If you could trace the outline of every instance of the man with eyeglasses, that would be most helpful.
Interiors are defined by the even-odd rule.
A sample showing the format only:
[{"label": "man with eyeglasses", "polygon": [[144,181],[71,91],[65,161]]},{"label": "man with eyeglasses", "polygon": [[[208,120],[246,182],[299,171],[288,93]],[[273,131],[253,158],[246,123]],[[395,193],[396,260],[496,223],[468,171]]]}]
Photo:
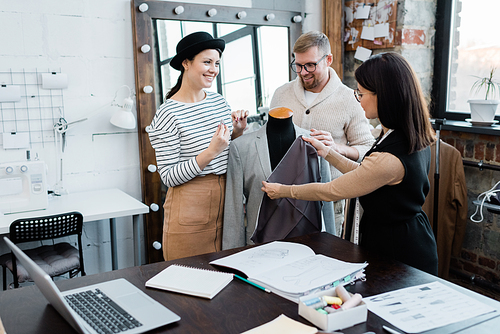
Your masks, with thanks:
[{"label": "man with eyeglasses", "polygon": [[[293,112],[293,121],[298,127],[311,130],[311,135],[328,146],[332,146],[339,153],[359,163],[374,141],[364,112],[354,96],[353,90],[343,84],[336,73],[330,66],[333,60],[329,41],[326,35],[317,31],[312,31],[299,36],[293,47],[294,59],[290,65],[292,70],[298,74],[296,79],[278,88],[274,94],[269,108],[280,106],[290,108]],[[336,233],[339,237],[344,219],[344,207],[345,201],[334,202]],[[342,174],[336,168],[331,167],[332,180]]]}]

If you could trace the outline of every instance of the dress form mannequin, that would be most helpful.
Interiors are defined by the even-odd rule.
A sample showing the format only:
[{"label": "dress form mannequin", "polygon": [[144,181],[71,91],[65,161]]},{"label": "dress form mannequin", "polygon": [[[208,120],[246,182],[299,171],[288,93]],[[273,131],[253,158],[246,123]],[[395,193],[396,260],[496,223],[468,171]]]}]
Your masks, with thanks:
[{"label": "dress form mannequin", "polygon": [[266,130],[271,166],[271,170],[274,170],[286,153],[296,138],[295,129],[292,120],[293,111],[284,107],[277,107],[270,110]]},{"label": "dress form mannequin", "polygon": [[[292,121],[292,110],[285,108],[270,111],[268,121],[259,129],[244,135],[231,142],[228,167],[228,180],[226,188],[223,233],[223,250],[255,244],[251,239],[256,227],[262,200],[264,194],[261,189],[263,180],[267,180],[275,170],[279,169],[278,164],[288,152],[298,136],[309,136],[311,131],[295,126]],[[335,233],[333,202],[323,202],[323,212],[326,232]],[[322,183],[330,182],[330,170],[328,162],[319,158]],[[294,134],[286,143],[282,140],[282,153],[273,154],[273,147],[279,147],[279,140],[268,139],[275,134],[277,139],[284,137],[276,135],[285,133]],[[275,156],[275,164],[270,162]]]}]

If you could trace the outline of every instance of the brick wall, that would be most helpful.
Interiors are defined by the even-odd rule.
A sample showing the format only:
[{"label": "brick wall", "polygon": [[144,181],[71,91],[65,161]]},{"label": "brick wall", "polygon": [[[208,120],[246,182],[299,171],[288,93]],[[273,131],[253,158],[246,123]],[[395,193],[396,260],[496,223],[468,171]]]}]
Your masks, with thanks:
[{"label": "brick wall", "polygon": [[477,134],[461,132],[455,132],[443,130],[441,133],[441,139],[456,148],[466,160],[476,161],[478,162],[482,160],[485,163],[492,164],[500,166],[500,137],[498,136]]}]

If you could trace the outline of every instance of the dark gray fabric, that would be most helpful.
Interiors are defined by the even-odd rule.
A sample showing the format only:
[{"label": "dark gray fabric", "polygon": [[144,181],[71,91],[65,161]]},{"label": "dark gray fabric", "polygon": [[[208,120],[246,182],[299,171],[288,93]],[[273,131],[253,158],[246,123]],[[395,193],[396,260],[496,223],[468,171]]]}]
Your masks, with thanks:
[{"label": "dark gray fabric", "polygon": [[[255,230],[262,198],[265,193],[261,190],[263,181],[267,180],[272,173],[267,138],[267,122],[260,129],[244,134],[231,142],[229,153],[223,229],[223,249],[229,249],[254,244],[251,238]],[[323,202],[322,214],[326,232],[336,235],[335,220],[333,202]],[[319,161],[322,183],[328,183],[331,179],[329,164],[325,159],[319,157]],[[311,131],[294,126],[296,135],[309,136]]]},{"label": "dark gray fabric", "polygon": [[[265,194],[263,197],[260,209],[257,227],[255,232],[252,237],[252,242],[259,243],[283,239],[289,237],[299,236],[317,232],[321,232],[322,223],[321,216],[322,201],[310,201],[298,200],[290,198],[283,198],[272,200]],[[268,182],[290,185],[295,184],[304,184],[314,182],[321,182],[321,177],[318,160],[318,156],[315,147],[304,141],[300,135],[294,142],[280,163],[269,177]]]}]

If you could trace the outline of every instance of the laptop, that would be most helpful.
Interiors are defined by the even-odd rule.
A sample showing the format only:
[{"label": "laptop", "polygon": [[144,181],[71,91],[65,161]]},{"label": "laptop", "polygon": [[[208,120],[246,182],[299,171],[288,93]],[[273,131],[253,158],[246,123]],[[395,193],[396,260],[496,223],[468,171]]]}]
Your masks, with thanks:
[{"label": "laptop", "polygon": [[[150,297],[128,281],[122,278],[62,292],[56,286],[49,275],[32,260],[20,249],[6,237],[3,237],[6,243],[29,274],[46,299],[75,330],[80,333],[122,333],[129,334],[145,332],[180,320],[180,317]],[[90,307],[90,310],[84,310],[83,307]]]}]

